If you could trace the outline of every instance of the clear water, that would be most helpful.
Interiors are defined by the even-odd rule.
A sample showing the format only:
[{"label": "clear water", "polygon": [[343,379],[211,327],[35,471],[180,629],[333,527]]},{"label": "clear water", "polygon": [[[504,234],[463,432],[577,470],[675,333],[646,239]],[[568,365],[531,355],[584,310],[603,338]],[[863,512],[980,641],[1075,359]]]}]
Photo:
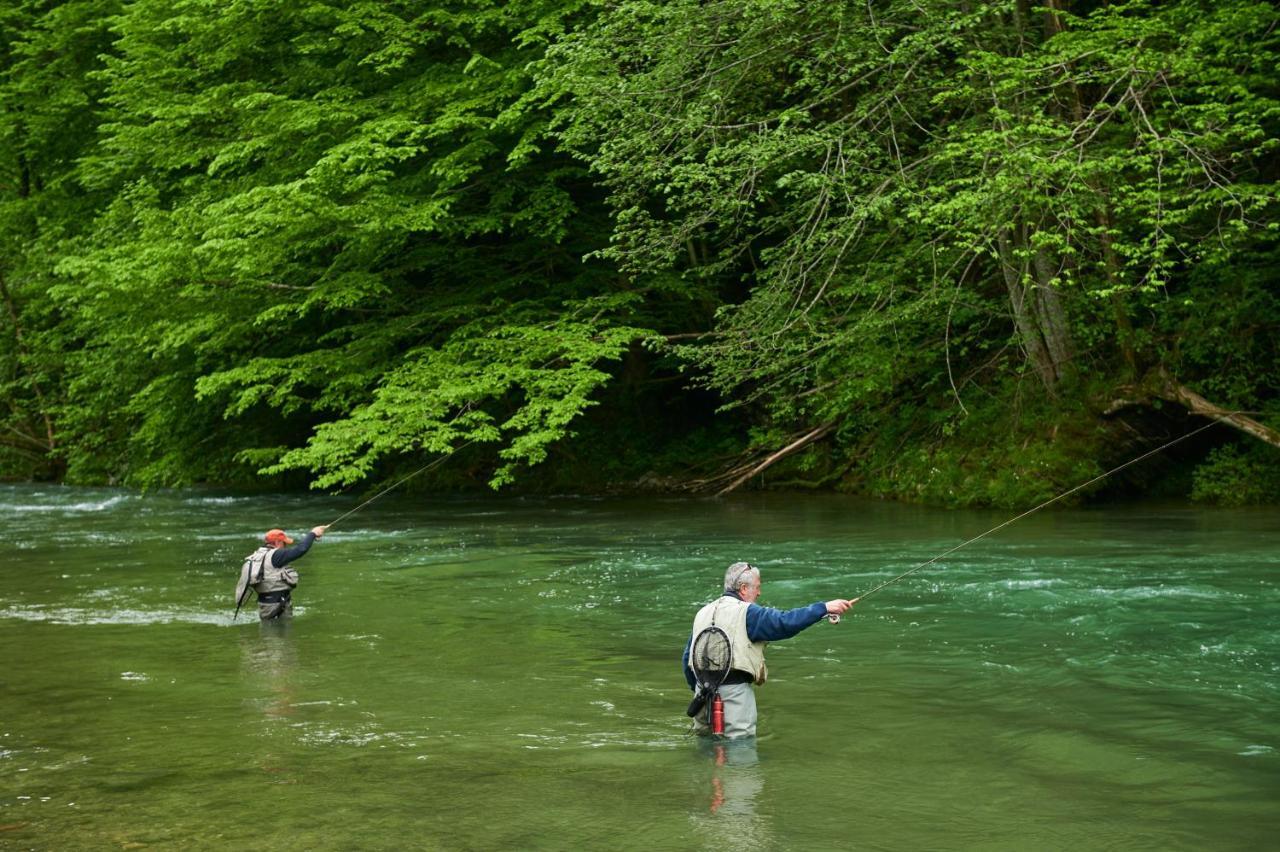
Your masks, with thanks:
[{"label": "clear water", "polygon": [[833,497],[767,495],[721,500],[421,500],[387,497],[339,525],[301,561],[296,619],[286,632],[263,630],[252,615],[232,622],[230,600],[240,561],[268,526],[300,531],[341,515],[353,500],[0,486],[0,847],[40,849],[261,846],[305,849],[702,848],[1011,849],[1274,849],[1280,834],[1280,544],[1275,510],[1212,511],[1146,506],[1038,513],[865,600],[838,626],[822,624],[770,648],[771,682],[758,692],[761,737],[751,746],[714,749],[689,736],[678,657],[696,607],[715,594],[725,565],[744,558],[763,566],[765,603],[783,608],[861,592],[1006,519],[1003,513],[937,511]]}]

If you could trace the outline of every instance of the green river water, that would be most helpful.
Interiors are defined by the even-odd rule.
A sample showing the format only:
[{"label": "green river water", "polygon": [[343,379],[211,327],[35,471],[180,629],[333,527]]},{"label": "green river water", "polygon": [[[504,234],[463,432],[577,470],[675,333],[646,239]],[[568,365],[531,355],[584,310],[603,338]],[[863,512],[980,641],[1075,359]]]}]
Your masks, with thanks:
[{"label": "green river water", "polygon": [[390,495],[339,524],[300,561],[295,620],[284,630],[263,630],[252,611],[233,622],[231,596],[241,560],[268,526],[301,532],[357,505],[354,499],[0,485],[0,649],[0,847],[18,849],[261,848],[282,849],[1255,849],[1280,847],[1280,537],[1275,510],[1214,511],[1144,504],[1038,513],[864,600],[838,625],[820,624],[769,649],[771,681],[758,691],[760,738],[719,749],[690,736],[679,656],[696,609],[715,595],[728,563],[747,559],[763,568],[763,604],[785,608],[859,593],[1007,519],[1008,513],[945,511],[813,495],[750,495],[719,501],[660,499],[414,499]]}]

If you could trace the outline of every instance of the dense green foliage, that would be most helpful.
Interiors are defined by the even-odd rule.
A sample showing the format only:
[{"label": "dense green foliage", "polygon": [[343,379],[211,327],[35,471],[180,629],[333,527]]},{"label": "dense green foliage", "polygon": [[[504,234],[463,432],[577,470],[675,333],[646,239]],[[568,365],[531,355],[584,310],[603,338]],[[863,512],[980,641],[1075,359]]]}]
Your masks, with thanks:
[{"label": "dense green foliage", "polygon": [[[333,488],[380,480],[465,446],[449,480],[568,488],[700,480],[720,486],[768,468],[772,482],[838,487],[936,502],[1015,505],[1063,490],[1197,422],[1166,401],[1175,385],[1269,425],[1280,422],[1280,223],[1275,179],[1280,122],[1280,19],[1270,3],[1227,2],[806,4],[791,0],[424,2],[26,0],[0,14],[0,289],[7,332],[0,336],[0,469],[12,475],[156,485],[279,478]],[[1229,502],[1275,500],[1280,450],[1223,429],[1199,450],[1194,496]]]}]

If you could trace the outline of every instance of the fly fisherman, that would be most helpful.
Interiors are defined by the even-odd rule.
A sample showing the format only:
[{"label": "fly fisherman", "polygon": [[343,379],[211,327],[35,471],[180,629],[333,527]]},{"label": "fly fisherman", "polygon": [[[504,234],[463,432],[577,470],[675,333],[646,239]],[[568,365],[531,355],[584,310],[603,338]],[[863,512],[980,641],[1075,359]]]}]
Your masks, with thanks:
[{"label": "fly fisherman", "polygon": [[236,610],[237,614],[251,587],[256,593],[261,621],[292,617],[291,593],[299,579],[296,570],[287,566],[307,552],[314,541],[325,533],[327,526],[317,526],[304,535],[298,544],[281,529],[270,529],[263,537],[264,545],[245,558],[236,592]]},{"label": "fly fisherman", "polygon": [[[788,639],[829,616],[840,616],[859,600],[837,599],[784,611],[755,604],[761,593],[760,569],[745,562],[738,562],[728,567],[725,575],[723,596],[701,608],[695,617],[690,638],[684,650],[682,661],[685,677],[691,689],[698,690],[698,679],[691,664],[691,649],[697,639],[710,629],[712,634],[722,630],[727,637],[730,651],[728,672],[718,689],[723,704],[723,735],[730,738],[755,736],[757,713],[752,683],[764,685],[767,677],[764,653],[767,642]],[[712,733],[705,720],[706,713],[695,715],[697,733],[701,735]]]}]

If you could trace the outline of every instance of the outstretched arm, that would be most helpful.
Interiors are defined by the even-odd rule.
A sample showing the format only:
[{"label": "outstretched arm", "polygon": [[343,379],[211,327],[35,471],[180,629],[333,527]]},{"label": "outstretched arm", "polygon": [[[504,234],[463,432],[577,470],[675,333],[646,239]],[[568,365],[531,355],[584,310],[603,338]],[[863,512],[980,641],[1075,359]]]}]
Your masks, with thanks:
[{"label": "outstretched arm", "polygon": [[303,535],[297,543],[289,547],[275,550],[271,555],[273,567],[280,568],[305,554],[310,548],[317,536],[314,530]]},{"label": "outstretched arm", "polygon": [[816,602],[807,606],[785,611],[753,604],[747,609],[746,626],[748,637],[751,641],[777,641],[789,638],[820,621],[828,615],[841,615],[856,601],[838,599],[826,602]]}]

